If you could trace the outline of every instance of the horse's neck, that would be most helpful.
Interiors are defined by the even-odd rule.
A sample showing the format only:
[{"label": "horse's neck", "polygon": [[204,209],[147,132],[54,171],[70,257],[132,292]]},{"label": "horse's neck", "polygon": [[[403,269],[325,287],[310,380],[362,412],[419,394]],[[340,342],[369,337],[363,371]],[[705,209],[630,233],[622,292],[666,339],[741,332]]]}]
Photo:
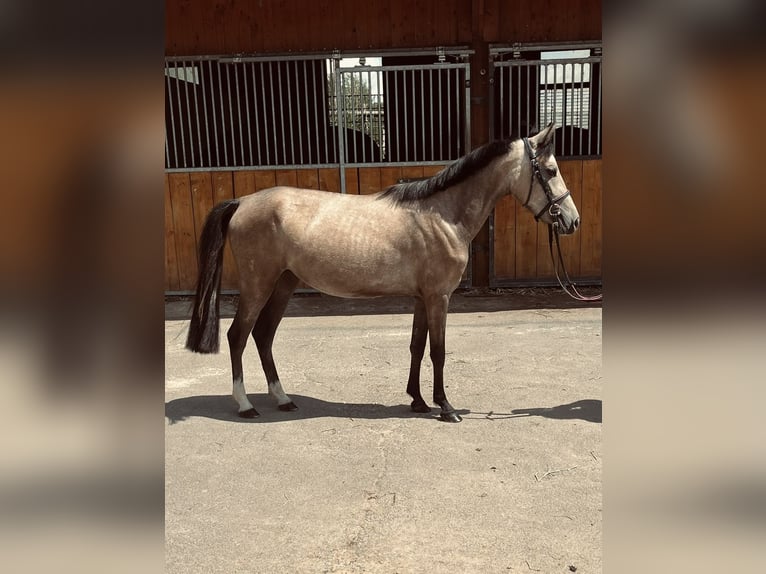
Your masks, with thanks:
[{"label": "horse's neck", "polygon": [[445,191],[450,197],[449,208],[443,212],[444,219],[448,220],[456,226],[466,241],[470,242],[477,234],[487,219],[498,200],[511,192],[512,184],[519,176],[518,162],[512,158],[506,157],[491,163],[488,167],[461,183]]}]

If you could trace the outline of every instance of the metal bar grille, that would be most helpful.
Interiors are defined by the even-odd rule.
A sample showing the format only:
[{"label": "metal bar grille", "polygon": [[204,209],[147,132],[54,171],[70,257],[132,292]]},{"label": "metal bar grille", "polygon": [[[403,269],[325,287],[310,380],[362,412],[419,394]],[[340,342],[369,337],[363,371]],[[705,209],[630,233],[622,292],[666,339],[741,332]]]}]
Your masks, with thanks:
[{"label": "metal bar grille", "polygon": [[365,59],[375,55],[361,56],[357,65],[336,53],[300,56],[236,57],[170,57],[165,60],[166,106],[166,171],[184,171],[254,169],[285,167],[433,164],[455,160],[470,149],[470,109],[469,64],[465,59],[468,50],[448,52],[420,52],[381,52],[382,64],[365,65]]},{"label": "metal bar grille", "polygon": [[494,89],[491,123],[495,139],[529,136],[552,121],[556,123],[555,143],[557,157],[601,156],[601,46],[588,45],[567,46],[519,46],[492,49]]}]

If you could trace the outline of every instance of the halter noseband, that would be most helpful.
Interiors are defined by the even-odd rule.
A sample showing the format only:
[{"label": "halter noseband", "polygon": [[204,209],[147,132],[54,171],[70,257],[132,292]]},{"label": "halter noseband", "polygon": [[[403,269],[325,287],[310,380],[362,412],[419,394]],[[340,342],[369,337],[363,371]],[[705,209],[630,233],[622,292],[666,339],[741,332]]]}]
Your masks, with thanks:
[{"label": "halter noseband", "polygon": [[536,177],[542,188],[548,200],[547,204],[535,215],[536,222],[547,211],[554,221],[554,225],[558,225],[558,218],[561,212],[560,203],[571,194],[569,190],[557,197],[555,197],[547,179],[544,178],[540,169],[540,165],[527,137],[521,139],[523,139],[527,154],[531,162],[533,174],[530,180],[530,185],[528,194],[526,200],[522,206],[527,208],[531,198],[534,182]]}]

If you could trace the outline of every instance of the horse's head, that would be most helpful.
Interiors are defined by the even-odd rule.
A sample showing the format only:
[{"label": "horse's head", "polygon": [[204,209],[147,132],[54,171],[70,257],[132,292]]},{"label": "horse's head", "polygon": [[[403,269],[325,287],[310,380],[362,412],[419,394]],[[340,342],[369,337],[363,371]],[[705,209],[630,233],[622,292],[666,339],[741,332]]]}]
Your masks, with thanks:
[{"label": "horse's head", "polygon": [[572,234],[580,224],[579,213],[560,173],[553,152],[554,123],[552,122],[535,136],[522,139],[524,158],[522,162],[527,166],[520,172],[528,174],[529,186],[524,205],[535,215],[535,219],[555,226],[559,234]]}]

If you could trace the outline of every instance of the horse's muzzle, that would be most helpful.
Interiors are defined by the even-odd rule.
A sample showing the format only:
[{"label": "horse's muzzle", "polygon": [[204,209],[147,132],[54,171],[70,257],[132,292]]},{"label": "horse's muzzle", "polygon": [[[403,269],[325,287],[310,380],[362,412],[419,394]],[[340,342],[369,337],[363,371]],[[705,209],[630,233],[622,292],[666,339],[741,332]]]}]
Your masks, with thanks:
[{"label": "horse's muzzle", "polygon": [[580,222],[580,218],[578,217],[571,222],[570,227],[568,231],[569,233],[573,233],[578,229]]},{"label": "horse's muzzle", "polygon": [[568,226],[565,226],[564,223],[560,217],[558,217],[553,225],[557,228],[557,232],[562,235],[567,235],[572,234],[578,229],[580,222],[580,218],[578,217],[571,221]]}]

